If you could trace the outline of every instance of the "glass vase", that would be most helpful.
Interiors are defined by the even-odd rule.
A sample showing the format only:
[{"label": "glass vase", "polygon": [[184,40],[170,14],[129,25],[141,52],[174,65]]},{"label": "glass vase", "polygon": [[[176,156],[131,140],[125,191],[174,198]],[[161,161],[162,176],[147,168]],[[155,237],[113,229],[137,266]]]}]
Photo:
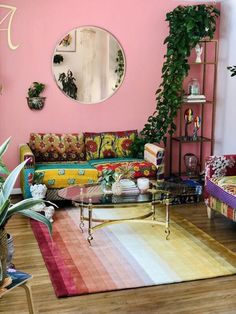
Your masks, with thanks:
[{"label": "glass vase", "polygon": [[199,95],[200,93],[200,85],[197,79],[196,78],[192,78],[188,84],[188,94],[191,95]]}]

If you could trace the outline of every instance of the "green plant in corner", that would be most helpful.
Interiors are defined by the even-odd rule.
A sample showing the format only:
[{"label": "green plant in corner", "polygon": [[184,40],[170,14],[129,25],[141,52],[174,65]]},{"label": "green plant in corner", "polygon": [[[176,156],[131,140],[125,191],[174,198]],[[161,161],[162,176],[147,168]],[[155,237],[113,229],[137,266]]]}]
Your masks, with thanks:
[{"label": "green plant in corner", "polygon": [[162,69],[162,81],[156,92],[156,109],[153,114],[149,117],[147,122],[141,132],[141,139],[136,139],[133,144],[132,149],[138,151],[143,150],[143,145],[148,142],[152,143],[155,142],[159,143],[163,142],[166,146],[168,132],[171,136],[176,129],[174,120],[182,103],[183,89],[182,87],[184,78],[188,75],[189,69],[188,58],[193,48],[203,39],[207,37],[213,38],[216,28],[216,21],[221,12],[212,5],[200,4],[202,5],[184,6],[179,6],[166,15],[166,19],[169,23],[169,36],[166,37],[164,44],[167,44],[167,51],[165,55],[165,60]]}]

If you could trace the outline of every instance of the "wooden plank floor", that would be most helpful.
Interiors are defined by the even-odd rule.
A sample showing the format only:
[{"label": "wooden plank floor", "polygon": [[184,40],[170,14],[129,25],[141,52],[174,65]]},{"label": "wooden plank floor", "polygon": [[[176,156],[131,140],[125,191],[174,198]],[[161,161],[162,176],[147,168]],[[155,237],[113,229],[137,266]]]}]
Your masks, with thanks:
[{"label": "wooden plank floor", "polygon": [[[14,262],[17,267],[22,270],[31,273],[34,277],[31,283],[34,300],[37,313],[53,313],[57,314],[74,313],[87,314],[134,313],[174,313],[188,314],[201,313],[236,313],[236,275],[211,279],[175,284],[158,286],[95,294],[59,299],[56,298],[45,266],[36,242],[32,233],[28,220],[20,215],[16,215],[9,222],[6,230],[14,236],[15,250]],[[204,204],[193,204],[195,205],[176,206],[171,208],[171,212],[176,212],[189,220],[231,250],[236,252],[236,224],[219,215],[212,221],[207,219],[205,208]],[[0,301],[0,313],[9,314],[23,314],[27,313],[27,306],[24,289],[18,288],[6,295]]]}]

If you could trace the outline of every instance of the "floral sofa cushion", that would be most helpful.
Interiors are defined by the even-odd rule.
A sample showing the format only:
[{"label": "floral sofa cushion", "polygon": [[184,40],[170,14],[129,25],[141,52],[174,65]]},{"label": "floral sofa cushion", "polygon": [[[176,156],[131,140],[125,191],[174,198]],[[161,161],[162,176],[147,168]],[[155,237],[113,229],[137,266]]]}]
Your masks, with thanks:
[{"label": "floral sofa cushion", "polygon": [[[79,162],[75,163],[63,162],[57,163],[41,163],[36,164],[35,168],[35,172],[43,173],[42,183],[46,185],[49,188],[55,188],[57,189],[66,187],[71,185],[92,183],[97,182],[98,178],[98,173],[96,169],[87,162]],[[27,180],[30,180],[29,176]]]},{"label": "floral sofa cushion", "polygon": [[109,160],[105,161],[107,160],[102,161],[102,160],[96,162],[96,160],[90,161],[89,163],[97,169],[99,178],[102,174],[102,170],[107,169],[115,170],[118,168],[125,167],[128,163],[130,170],[134,176],[131,177],[135,178],[144,177],[152,178],[156,177],[157,169],[155,165],[147,161],[135,159],[130,158],[126,160],[122,160],[122,158],[116,158],[118,159],[114,159],[114,161]]},{"label": "floral sofa cushion", "polygon": [[134,140],[137,135],[137,130],[131,130],[127,131],[110,132],[92,133],[84,133],[85,140],[86,154],[86,159],[89,160],[100,159],[105,158],[128,157],[131,155],[131,146]]},{"label": "floral sofa cushion", "polygon": [[82,134],[70,134],[40,133],[31,133],[30,136],[29,146],[34,154],[36,162],[45,162],[68,161],[76,161],[85,160],[85,151],[84,138]]}]

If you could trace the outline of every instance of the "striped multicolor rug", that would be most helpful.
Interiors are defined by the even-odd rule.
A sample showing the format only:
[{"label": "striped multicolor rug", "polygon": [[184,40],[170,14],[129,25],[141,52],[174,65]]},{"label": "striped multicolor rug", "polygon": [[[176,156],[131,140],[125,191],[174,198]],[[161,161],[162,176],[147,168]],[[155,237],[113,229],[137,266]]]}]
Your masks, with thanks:
[{"label": "striped multicolor rug", "polygon": [[[71,296],[99,292],[180,282],[227,275],[236,274],[236,255],[225,248],[186,220],[176,217],[172,217],[170,240],[165,240],[164,226],[141,223],[129,223],[117,224],[95,231],[92,247],[88,246],[86,228],[83,234],[79,228],[79,209],[72,208],[65,210],[56,210],[55,221],[53,225],[53,237],[52,241],[46,229],[41,223],[34,221],[30,222],[37,240],[51,279],[57,297]],[[125,212],[130,214],[132,210],[126,208]],[[110,210],[109,215],[115,211]]]}]

